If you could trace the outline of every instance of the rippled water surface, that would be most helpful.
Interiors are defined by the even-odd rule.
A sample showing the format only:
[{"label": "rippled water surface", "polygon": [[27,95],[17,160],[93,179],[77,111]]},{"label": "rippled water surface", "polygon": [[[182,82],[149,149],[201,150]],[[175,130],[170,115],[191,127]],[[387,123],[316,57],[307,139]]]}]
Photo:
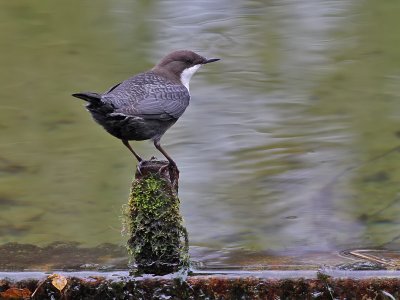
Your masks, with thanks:
[{"label": "rippled water surface", "polygon": [[[400,244],[400,31],[400,4],[396,1],[219,1],[88,1],[23,1],[0,2],[0,135],[0,243],[14,242],[47,245],[55,241],[76,242],[87,247],[103,243],[125,244],[121,233],[121,206],[126,203],[135,166],[134,159],[118,140],[109,135],[93,122],[80,101],[69,96],[73,92],[90,90],[101,92],[132,75],[150,68],[164,55],[174,49],[192,49],[206,56],[222,58],[220,62],[203,67],[191,80],[191,104],[179,122],[167,132],[162,141],[166,149],[178,164],[181,172],[180,190],[181,208],[189,232],[193,253],[209,253],[208,259],[217,261],[232,251],[281,252],[335,251],[359,247],[399,249]],[[134,147],[143,157],[160,156],[150,142],[135,142]]]}]

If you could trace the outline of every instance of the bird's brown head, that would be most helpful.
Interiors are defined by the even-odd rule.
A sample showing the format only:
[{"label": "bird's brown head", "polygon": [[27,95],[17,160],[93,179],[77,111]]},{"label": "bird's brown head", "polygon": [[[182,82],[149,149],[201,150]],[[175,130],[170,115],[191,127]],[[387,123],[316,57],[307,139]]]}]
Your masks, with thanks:
[{"label": "bird's brown head", "polygon": [[191,77],[197,70],[201,66],[213,62],[220,60],[215,58],[208,59],[192,51],[186,50],[179,50],[171,53],[164,57],[152,70],[161,73],[168,73],[170,77],[171,75],[181,80],[182,84],[188,83]]}]

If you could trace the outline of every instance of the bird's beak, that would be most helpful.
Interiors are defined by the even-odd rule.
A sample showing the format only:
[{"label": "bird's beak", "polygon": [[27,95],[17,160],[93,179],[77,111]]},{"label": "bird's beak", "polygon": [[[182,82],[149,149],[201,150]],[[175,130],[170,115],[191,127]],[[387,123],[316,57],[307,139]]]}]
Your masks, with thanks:
[{"label": "bird's beak", "polygon": [[203,61],[203,64],[206,64],[218,61],[221,59],[217,58],[209,58],[211,59],[206,59],[204,63]]}]

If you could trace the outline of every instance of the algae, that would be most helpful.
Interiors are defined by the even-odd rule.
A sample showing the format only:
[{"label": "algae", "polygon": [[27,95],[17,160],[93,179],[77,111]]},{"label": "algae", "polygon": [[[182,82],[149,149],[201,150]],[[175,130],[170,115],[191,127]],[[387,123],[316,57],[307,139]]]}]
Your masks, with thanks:
[{"label": "algae", "polygon": [[189,263],[187,231],[183,225],[183,220],[179,209],[180,201],[177,194],[178,190],[177,184],[178,174],[177,168],[174,172],[159,172],[166,163],[153,160],[141,163],[140,172],[137,172],[133,182],[126,213],[129,236],[127,244],[128,250],[133,262],[133,270],[135,274],[151,274],[162,275],[188,269]]}]

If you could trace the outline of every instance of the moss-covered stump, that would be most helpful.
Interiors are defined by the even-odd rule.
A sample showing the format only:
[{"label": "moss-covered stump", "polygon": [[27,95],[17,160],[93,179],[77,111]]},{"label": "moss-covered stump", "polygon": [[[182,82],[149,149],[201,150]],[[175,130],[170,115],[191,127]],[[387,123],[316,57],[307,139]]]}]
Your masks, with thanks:
[{"label": "moss-covered stump", "polygon": [[128,248],[133,260],[133,273],[137,275],[140,274],[151,274],[162,275],[187,269],[189,260],[188,253],[188,241],[186,229],[183,225],[183,220],[179,210],[178,185],[179,172],[176,167],[168,168],[168,162],[152,159],[149,161],[143,161],[137,171],[133,182],[128,205],[128,221],[127,221],[129,233]]}]

